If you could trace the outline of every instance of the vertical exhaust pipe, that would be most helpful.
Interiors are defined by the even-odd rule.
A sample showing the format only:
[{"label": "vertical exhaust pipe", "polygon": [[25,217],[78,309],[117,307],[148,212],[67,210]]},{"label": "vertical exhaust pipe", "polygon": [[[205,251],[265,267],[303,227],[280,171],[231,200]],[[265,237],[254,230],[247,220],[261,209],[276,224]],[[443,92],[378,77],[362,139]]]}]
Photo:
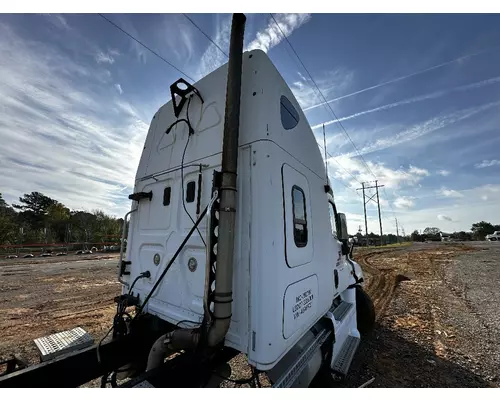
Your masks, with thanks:
[{"label": "vertical exhaust pipe", "polygon": [[237,172],[239,131],[243,41],[246,18],[244,14],[233,14],[230,42],[227,83],[221,173],[219,234],[217,264],[215,279],[214,310],[214,320],[208,332],[207,342],[209,346],[215,346],[223,340],[229,328],[232,312],[232,299],[234,245],[237,198],[236,194],[237,186]]}]

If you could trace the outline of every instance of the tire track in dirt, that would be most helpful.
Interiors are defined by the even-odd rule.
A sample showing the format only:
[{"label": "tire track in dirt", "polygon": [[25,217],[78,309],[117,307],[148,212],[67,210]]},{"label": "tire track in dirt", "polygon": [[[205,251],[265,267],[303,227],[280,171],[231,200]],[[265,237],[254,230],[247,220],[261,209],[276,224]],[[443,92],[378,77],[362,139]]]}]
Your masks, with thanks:
[{"label": "tire track in dirt", "polygon": [[377,319],[378,320],[382,317],[389,303],[398,284],[407,278],[397,273],[397,267],[386,267],[380,268],[375,265],[380,265],[379,258],[386,258],[391,253],[397,253],[404,249],[392,249],[390,250],[380,250],[358,255],[355,259],[369,275],[365,289],[372,299],[375,307]]}]

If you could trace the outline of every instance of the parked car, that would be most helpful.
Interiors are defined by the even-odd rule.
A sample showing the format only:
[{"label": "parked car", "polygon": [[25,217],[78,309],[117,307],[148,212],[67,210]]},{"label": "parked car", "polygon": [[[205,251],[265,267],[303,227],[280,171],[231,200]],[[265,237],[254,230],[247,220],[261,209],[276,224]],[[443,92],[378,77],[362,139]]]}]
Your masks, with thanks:
[{"label": "parked car", "polygon": [[494,234],[490,234],[486,236],[486,240],[491,241],[496,241],[500,240],[500,231],[496,231],[492,233]]}]

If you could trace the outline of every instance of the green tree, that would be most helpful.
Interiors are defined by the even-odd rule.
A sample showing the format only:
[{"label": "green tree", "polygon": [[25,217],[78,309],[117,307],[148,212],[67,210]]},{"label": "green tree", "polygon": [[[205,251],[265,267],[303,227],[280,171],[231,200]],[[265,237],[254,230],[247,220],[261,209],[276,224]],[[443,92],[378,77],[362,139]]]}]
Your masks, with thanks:
[{"label": "green tree", "polygon": [[411,237],[411,241],[419,242],[423,241],[422,235],[419,234],[418,230],[416,230],[411,234],[410,239]]},{"label": "green tree", "polygon": [[70,210],[65,206],[62,203],[56,202],[49,206],[47,211],[46,222],[46,226],[49,230],[51,241],[55,241],[60,243],[66,241],[66,235],[68,227],[68,223],[70,218]]},{"label": "green tree", "polygon": [[424,229],[423,234],[426,235],[434,236],[439,235],[441,231],[439,228],[435,227],[428,227]]},{"label": "green tree", "polygon": [[16,233],[16,229],[17,223],[16,224],[17,217],[17,213],[7,204],[3,198],[2,194],[0,192],[0,244],[10,244],[15,242]]},{"label": "green tree", "polygon": [[491,234],[496,230],[500,230],[495,228],[497,227],[490,223],[485,221],[480,221],[482,222],[475,223],[472,225],[471,230],[473,233],[474,238],[477,240],[484,240],[486,235]]},{"label": "green tree", "polygon": [[28,194],[25,194],[18,199],[21,204],[13,204],[14,208],[21,210],[20,215],[24,221],[29,222],[33,229],[41,229],[45,227],[46,218],[49,208],[53,205],[57,203],[57,201],[39,192],[32,192]]}]

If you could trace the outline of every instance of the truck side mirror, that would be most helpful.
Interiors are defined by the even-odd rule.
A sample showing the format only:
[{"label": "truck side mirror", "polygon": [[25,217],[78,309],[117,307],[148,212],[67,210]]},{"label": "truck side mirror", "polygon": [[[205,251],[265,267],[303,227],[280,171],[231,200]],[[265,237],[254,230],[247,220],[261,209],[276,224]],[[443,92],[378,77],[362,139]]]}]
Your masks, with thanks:
[{"label": "truck side mirror", "polygon": [[348,241],[349,239],[347,227],[346,217],[344,213],[339,213],[338,216],[339,221],[340,225],[340,232],[338,232],[338,236],[340,241]]},{"label": "truck side mirror", "polygon": [[348,255],[349,253],[349,243],[348,245],[349,238],[347,228],[346,216],[342,213],[338,214],[339,227],[338,238],[342,243],[342,254],[344,255]]}]

